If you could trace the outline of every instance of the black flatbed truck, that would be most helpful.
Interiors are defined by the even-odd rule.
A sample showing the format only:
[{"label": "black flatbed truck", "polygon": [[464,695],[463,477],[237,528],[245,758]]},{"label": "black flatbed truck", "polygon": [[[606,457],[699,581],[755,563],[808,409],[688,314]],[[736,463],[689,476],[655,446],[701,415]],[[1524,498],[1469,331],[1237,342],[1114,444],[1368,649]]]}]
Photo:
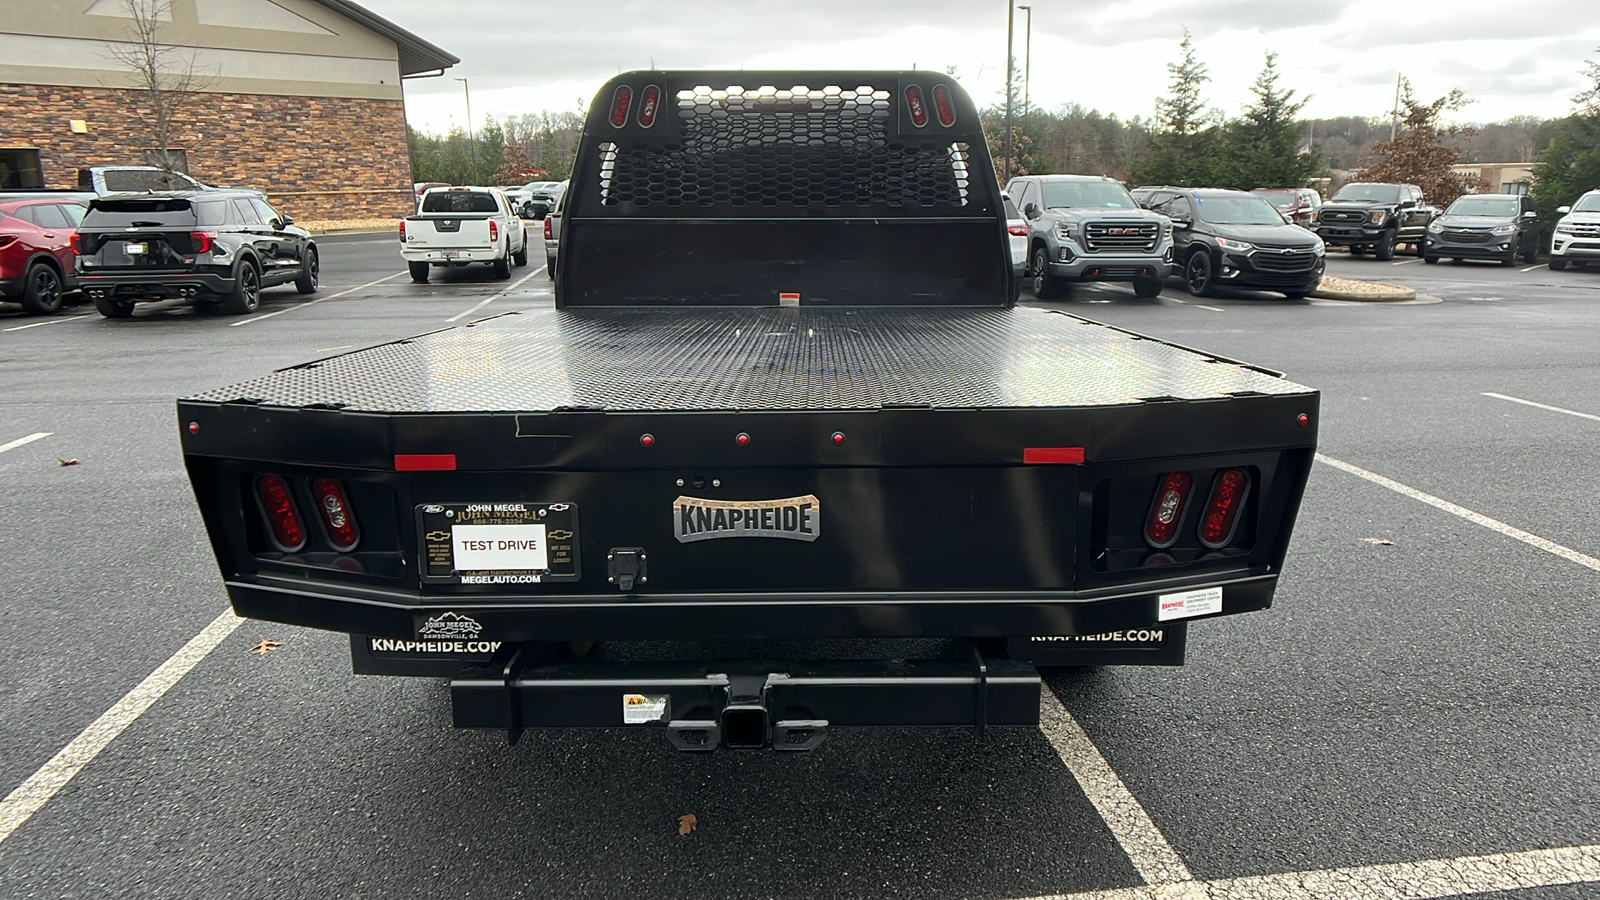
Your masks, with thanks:
[{"label": "black flatbed truck", "polygon": [[[235,610],[242,616],[349,633],[357,673],[449,677],[457,726],[503,728],[660,726],[677,747],[809,749],[839,725],[1023,726],[1037,724],[1041,665],[1182,664],[1189,621],[1269,607],[1314,453],[1319,395],[1279,374],[1061,313],[1013,306],[1003,209],[974,106],[949,77],[923,72],[649,72],[620,74],[596,96],[575,163],[556,277],[557,303],[329,357],[178,402],[185,461]],[[850,649],[826,658],[800,658],[816,644]]]}]

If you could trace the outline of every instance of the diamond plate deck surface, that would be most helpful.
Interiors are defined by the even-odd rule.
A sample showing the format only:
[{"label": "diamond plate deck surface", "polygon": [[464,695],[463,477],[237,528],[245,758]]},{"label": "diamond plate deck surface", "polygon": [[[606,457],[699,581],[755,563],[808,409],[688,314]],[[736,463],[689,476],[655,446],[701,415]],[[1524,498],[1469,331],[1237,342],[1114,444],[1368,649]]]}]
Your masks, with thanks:
[{"label": "diamond plate deck surface", "polygon": [[1077,407],[1122,404],[1153,398],[1205,399],[1250,392],[1274,395],[1310,393],[1311,389],[1242,366],[1061,314],[1035,309],[637,309],[533,310],[329,358],[189,398],[214,402],[248,400],[275,407],[335,406],[356,411],[405,413],[546,411],[570,408],[634,411],[879,409],[890,405],[947,408]]}]

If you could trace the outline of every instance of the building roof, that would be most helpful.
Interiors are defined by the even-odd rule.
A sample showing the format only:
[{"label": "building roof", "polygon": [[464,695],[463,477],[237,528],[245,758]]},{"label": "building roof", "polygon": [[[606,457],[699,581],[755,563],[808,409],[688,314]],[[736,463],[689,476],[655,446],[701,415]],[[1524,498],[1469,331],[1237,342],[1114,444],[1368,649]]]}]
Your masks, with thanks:
[{"label": "building roof", "polygon": [[401,75],[406,76],[445,69],[459,63],[460,59],[435,45],[364,8],[351,0],[318,0],[322,5],[395,42],[398,49],[398,59]]}]

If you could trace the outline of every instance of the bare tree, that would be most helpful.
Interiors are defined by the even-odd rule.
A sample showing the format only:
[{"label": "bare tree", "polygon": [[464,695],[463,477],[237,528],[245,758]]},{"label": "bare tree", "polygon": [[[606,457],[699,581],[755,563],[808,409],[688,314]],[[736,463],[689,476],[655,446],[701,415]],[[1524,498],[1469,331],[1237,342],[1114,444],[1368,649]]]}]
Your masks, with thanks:
[{"label": "bare tree", "polygon": [[195,48],[164,41],[165,24],[172,20],[172,0],[122,0],[130,22],[127,28],[127,42],[107,44],[107,49],[112,58],[129,72],[134,82],[135,103],[131,111],[137,117],[155,153],[152,162],[168,173],[175,170],[171,151],[180,115],[195,99],[197,94],[214,82],[214,76],[199,67]]}]

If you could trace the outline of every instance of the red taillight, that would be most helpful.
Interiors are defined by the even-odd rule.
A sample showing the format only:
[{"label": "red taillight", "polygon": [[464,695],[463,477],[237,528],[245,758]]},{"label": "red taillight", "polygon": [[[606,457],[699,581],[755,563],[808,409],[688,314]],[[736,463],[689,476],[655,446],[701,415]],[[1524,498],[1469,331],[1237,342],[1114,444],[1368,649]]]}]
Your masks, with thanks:
[{"label": "red taillight", "polygon": [[547,214],[543,224],[543,235],[546,240],[553,239],[552,223],[550,214]]},{"label": "red taillight", "polygon": [[191,241],[194,246],[193,252],[197,254],[209,252],[214,245],[215,235],[211,233],[199,232],[192,232],[190,235]]},{"label": "red taillight", "polygon": [[619,85],[614,92],[613,101],[613,108],[610,121],[614,127],[621,128],[626,124],[632,99],[632,89],[626,85]]},{"label": "red taillight", "polygon": [[311,482],[312,491],[329,543],[337,551],[348,552],[354,548],[359,541],[359,531],[355,521],[352,508],[339,482],[329,478],[316,478]]},{"label": "red taillight", "polygon": [[1008,234],[1015,236],[1022,236],[1026,237],[1029,234],[1027,225],[1011,225],[1007,227]]},{"label": "red taillight", "polygon": [[950,90],[946,85],[941,84],[936,86],[931,90],[937,116],[943,126],[948,127],[954,124],[956,116]]},{"label": "red taillight", "polygon": [[297,514],[290,489],[285,479],[277,475],[262,475],[255,480],[255,491],[273,543],[280,550],[286,552],[296,552],[304,546],[306,537],[304,528]]},{"label": "red taillight", "polygon": [[491,242],[497,242],[499,235],[499,229],[498,224],[491,219],[488,224],[489,226],[489,235]]},{"label": "red taillight", "polygon": [[655,85],[649,85],[642,92],[638,115],[638,124],[643,127],[648,128],[652,126],[658,112],[661,95],[661,89]]},{"label": "red taillight", "polygon": [[1159,549],[1171,546],[1176,540],[1192,485],[1192,477],[1186,472],[1170,472],[1161,477],[1148,515],[1145,530],[1145,538],[1148,544]]},{"label": "red taillight", "polygon": [[404,241],[406,237],[406,221],[402,218],[399,222],[399,237],[401,241]]},{"label": "red taillight", "polygon": [[1217,549],[1225,546],[1232,540],[1242,516],[1250,486],[1250,476],[1243,469],[1228,469],[1217,472],[1199,528],[1199,540],[1208,549]]},{"label": "red taillight", "polygon": [[912,124],[919,128],[926,126],[928,119],[927,112],[922,93],[920,87],[913,85],[906,88],[905,93],[906,100]]}]

